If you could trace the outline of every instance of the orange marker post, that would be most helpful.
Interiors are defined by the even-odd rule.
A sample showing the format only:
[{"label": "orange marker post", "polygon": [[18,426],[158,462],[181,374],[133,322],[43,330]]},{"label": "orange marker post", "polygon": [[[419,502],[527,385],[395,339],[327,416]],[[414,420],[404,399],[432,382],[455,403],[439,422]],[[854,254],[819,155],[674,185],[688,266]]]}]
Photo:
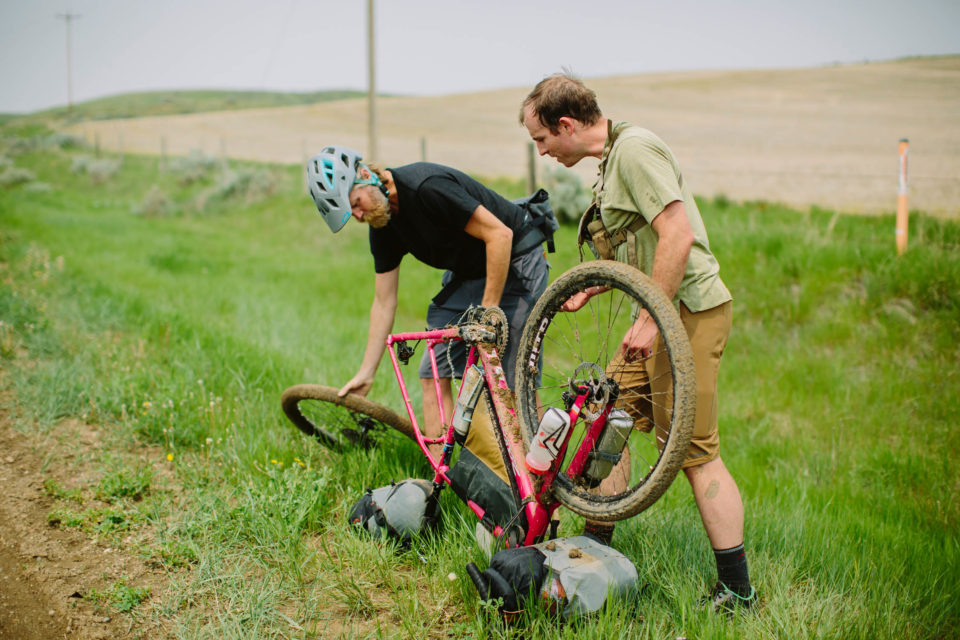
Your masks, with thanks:
[{"label": "orange marker post", "polygon": [[899,182],[897,202],[896,227],[896,232],[895,230],[897,251],[898,255],[902,254],[906,249],[907,245],[908,221],[907,173],[907,165],[909,140],[905,138],[900,140],[899,145]]}]

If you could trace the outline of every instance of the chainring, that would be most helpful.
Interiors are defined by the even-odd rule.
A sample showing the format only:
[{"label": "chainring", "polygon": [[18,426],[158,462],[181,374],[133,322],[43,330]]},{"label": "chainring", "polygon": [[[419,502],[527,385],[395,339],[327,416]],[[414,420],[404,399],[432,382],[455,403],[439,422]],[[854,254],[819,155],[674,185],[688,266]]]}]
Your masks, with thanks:
[{"label": "chainring", "polygon": [[499,306],[485,308],[479,320],[480,324],[488,325],[495,327],[497,338],[495,343],[498,353],[502,354],[505,352],[509,336],[509,327],[506,315]]}]

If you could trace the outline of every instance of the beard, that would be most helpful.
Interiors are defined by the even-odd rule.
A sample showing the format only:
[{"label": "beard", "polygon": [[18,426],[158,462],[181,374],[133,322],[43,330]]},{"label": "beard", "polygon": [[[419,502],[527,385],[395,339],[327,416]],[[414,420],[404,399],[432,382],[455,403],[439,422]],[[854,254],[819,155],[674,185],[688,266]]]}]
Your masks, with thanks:
[{"label": "beard", "polygon": [[372,209],[363,215],[363,221],[370,225],[371,228],[380,229],[387,225],[391,217],[391,213],[388,199],[377,189],[375,189],[374,204]]}]

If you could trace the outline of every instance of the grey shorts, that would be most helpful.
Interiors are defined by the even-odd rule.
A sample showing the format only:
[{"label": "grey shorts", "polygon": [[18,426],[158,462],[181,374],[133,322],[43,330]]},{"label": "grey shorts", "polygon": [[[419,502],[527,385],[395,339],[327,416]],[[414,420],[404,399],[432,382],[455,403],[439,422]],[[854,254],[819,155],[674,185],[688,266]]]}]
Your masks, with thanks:
[{"label": "grey shorts", "polygon": [[[501,353],[500,357],[509,385],[513,388],[514,380],[515,362],[523,327],[535,304],[547,286],[549,265],[542,250],[538,248],[513,258],[500,303],[508,321],[509,331],[506,353]],[[451,290],[446,286],[454,279],[451,271],[443,273],[442,282],[444,289],[429,305],[426,318],[428,329],[440,328],[456,322],[471,305],[479,305],[482,301],[485,285],[485,278],[462,280]],[[463,342],[438,344],[435,348],[438,371],[441,378],[460,377],[466,364],[466,349]],[[429,352],[425,350],[418,371],[420,378],[432,378]],[[452,371],[446,354],[448,346],[453,364]],[[438,303],[440,297],[445,298]]]}]

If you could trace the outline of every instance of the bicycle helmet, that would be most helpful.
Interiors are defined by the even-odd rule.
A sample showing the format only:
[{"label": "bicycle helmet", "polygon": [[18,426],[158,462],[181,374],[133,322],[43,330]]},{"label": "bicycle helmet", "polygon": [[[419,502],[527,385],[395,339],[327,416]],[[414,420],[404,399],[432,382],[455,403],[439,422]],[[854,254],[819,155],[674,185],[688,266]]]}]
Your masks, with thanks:
[{"label": "bicycle helmet", "polygon": [[309,192],[324,220],[335,234],[344,226],[351,216],[351,208],[349,194],[357,179],[357,169],[362,158],[358,152],[344,146],[328,146],[308,161],[307,170]]}]

